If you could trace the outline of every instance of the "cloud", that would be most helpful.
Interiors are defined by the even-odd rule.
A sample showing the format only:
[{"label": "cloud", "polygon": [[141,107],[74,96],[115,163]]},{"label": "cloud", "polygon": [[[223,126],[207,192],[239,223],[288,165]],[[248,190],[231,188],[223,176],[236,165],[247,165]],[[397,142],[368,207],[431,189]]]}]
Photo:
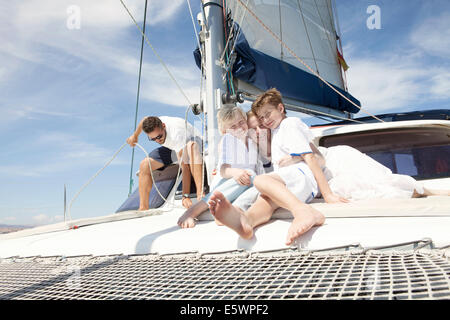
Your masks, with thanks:
[{"label": "cloud", "polygon": [[[168,64],[167,67],[182,89],[183,94],[178,88],[167,72],[160,63],[143,63],[142,71],[141,94],[141,98],[170,105],[183,107],[188,105],[187,99],[184,96],[185,94],[191,103],[199,103],[200,72],[190,59],[188,62],[184,61],[180,61],[175,64]],[[128,56],[121,56],[117,55],[112,59],[116,62],[112,64],[123,72],[134,76],[139,66],[139,59]],[[134,93],[136,89],[134,82],[128,89]]]},{"label": "cloud", "polygon": [[[36,150],[50,150],[30,164],[30,158],[25,159],[26,163],[21,163],[21,159],[15,159],[15,164],[8,164],[0,165],[0,175],[5,176],[38,177],[50,174],[55,174],[85,167],[95,166],[99,169],[108,161],[110,160],[115,150],[100,147],[90,142],[83,141],[81,138],[62,132],[50,132],[38,136],[32,143],[31,153],[35,147]],[[119,165],[128,164],[127,161],[116,158],[110,165]]]},{"label": "cloud", "polygon": [[6,216],[8,217],[4,217],[0,219],[0,223],[9,224],[13,223],[17,220],[16,217],[12,216]]},{"label": "cloud", "polygon": [[425,20],[411,33],[410,38],[411,42],[417,47],[421,49],[429,55],[442,57],[446,59],[450,56],[450,30],[449,26],[450,16],[450,12],[445,12],[436,17],[431,17]]},{"label": "cloud", "polygon": [[59,222],[63,221],[63,216],[59,215],[55,216],[49,216],[45,214],[39,214],[32,217],[33,224],[37,226],[41,225],[45,225]]},{"label": "cloud", "polygon": [[[347,74],[350,92],[361,101],[363,107],[371,113],[377,113],[394,109],[402,109],[414,107],[432,101],[440,100],[449,98],[450,69],[444,69],[432,66],[428,68],[422,68],[423,63],[418,56],[399,56],[391,55],[390,57],[386,56],[380,57],[376,59],[352,59],[351,66]],[[360,110],[359,115],[366,116],[364,112]]]},{"label": "cloud", "polygon": [[[43,66],[56,72],[79,77],[81,72],[91,79],[98,79],[109,72],[116,73],[120,71],[122,76],[136,76],[139,60],[136,54],[137,41],[129,41],[129,32],[132,30],[137,40],[139,35],[131,19],[119,1],[101,0],[92,1],[86,0],[71,1],[31,0],[26,2],[1,4],[0,11],[9,12],[4,21],[0,26],[0,37],[2,41],[0,56],[8,67],[0,67],[0,80],[19,78],[22,71],[34,66]],[[179,106],[187,104],[172,94],[159,98],[158,91],[165,87],[177,89],[163,69],[157,64],[147,64],[154,83],[148,86],[151,93],[146,95],[151,100]],[[161,26],[172,21],[186,2],[183,0],[159,1],[149,1],[147,20],[148,24]],[[165,57],[166,63],[181,85],[191,96],[198,95],[198,75],[194,77],[188,73],[196,75],[194,66],[187,72],[183,61],[178,61],[174,64],[169,62]],[[80,8],[80,30],[69,30],[66,25],[66,21],[70,15],[66,9],[73,5]],[[144,1],[124,1],[139,23],[143,22]],[[56,115],[53,110],[42,110],[34,104],[32,107],[21,107],[10,114],[11,118],[34,114],[28,108],[33,108],[33,111],[49,112],[49,115]],[[47,88],[57,89],[59,84],[50,80],[47,84]],[[129,90],[135,93],[136,89],[134,83]],[[101,73],[94,72],[101,69]],[[151,59],[154,56],[149,52]],[[193,65],[191,60],[188,65]]]}]

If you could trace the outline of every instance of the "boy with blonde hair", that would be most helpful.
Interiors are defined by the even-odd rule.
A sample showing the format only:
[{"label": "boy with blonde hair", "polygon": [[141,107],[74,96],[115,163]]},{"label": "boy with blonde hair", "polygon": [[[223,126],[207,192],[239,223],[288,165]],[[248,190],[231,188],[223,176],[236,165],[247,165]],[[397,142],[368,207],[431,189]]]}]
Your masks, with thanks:
[{"label": "boy with blonde hair", "polygon": [[[219,173],[213,180],[211,190],[216,189],[227,196],[232,201],[237,198],[240,194],[253,185],[252,181],[255,176],[263,172],[262,164],[258,159],[258,151],[256,143],[248,137],[248,129],[246,113],[240,108],[235,106],[225,106],[218,110],[217,117],[219,130],[222,135],[219,145],[219,157],[217,166]],[[213,193],[210,193],[200,201],[187,210],[178,221],[178,225],[183,228],[191,228],[195,226],[195,218],[208,209],[208,202]]]},{"label": "boy with blonde hair", "polygon": [[[315,226],[321,226],[325,220],[323,214],[306,204],[314,198],[320,190],[325,201],[329,203],[336,202],[347,202],[343,198],[336,196],[331,190],[310,145],[312,135],[309,129],[300,119],[286,116],[286,111],[280,93],[275,89],[271,89],[260,95],[252,105],[252,111],[256,114],[263,125],[271,130],[272,136],[271,151],[272,161],[275,172],[258,176],[254,179],[254,185],[260,193],[255,203],[245,212],[234,206],[222,193],[215,191],[209,202],[210,210],[217,220],[235,231],[243,238],[249,239],[253,236],[254,228],[270,220],[273,213],[277,208],[282,207],[292,212],[294,218],[288,231],[286,241],[287,245],[293,244],[294,240]],[[299,158],[304,161],[293,161],[294,157]]]}]

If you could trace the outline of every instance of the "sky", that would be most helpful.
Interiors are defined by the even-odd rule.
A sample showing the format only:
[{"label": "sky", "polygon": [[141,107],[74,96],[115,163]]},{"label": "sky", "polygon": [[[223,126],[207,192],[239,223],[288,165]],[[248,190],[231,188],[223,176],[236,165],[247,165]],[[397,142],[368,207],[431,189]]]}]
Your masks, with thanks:
[{"label": "sky", "polygon": [[[26,0],[22,1],[2,1],[0,5],[0,139],[0,224],[36,226],[63,221],[65,184],[68,203],[83,185],[108,161],[133,132],[135,114],[141,35],[119,0]],[[450,2],[446,0],[336,0],[345,58],[350,67],[347,73],[349,91],[373,114],[434,109],[449,109],[450,102]],[[151,42],[192,102],[199,102],[200,73],[194,62],[192,52],[197,44],[186,0],[148,0],[146,32]],[[128,196],[131,156],[131,148],[127,145],[113,161],[79,196],[72,206],[71,214],[74,219],[106,215],[114,212]],[[147,45],[144,52],[138,120],[147,115],[185,117],[186,101]],[[144,0],[123,0],[139,23],[143,22]],[[380,10],[380,28],[368,28],[368,21],[374,12],[367,9],[375,4]],[[141,136],[140,143],[149,151],[158,146]],[[145,154],[139,149],[135,149],[134,169]],[[195,17],[200,9],[199,0],[190,0]],[[320,122],[306,116],[305,122],[310,124]],[[196,118],[190,113],[188,120],[192,123]]]}]

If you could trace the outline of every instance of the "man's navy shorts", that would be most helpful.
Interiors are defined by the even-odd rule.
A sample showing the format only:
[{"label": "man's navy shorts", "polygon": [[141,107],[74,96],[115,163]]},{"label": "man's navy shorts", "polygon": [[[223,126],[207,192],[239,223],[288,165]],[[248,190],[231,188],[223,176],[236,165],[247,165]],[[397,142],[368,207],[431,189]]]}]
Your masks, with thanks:
[{"label": "man's navy shorts", "polygon": [[155,149],[150,152],[149,157],[156,161],[160,162],[161,163],[165,166],[157,170],[162,170],[171,164],[175,162],[177,162],[177,155],[175,151],[170,149],[163,146],[162,146]]}]

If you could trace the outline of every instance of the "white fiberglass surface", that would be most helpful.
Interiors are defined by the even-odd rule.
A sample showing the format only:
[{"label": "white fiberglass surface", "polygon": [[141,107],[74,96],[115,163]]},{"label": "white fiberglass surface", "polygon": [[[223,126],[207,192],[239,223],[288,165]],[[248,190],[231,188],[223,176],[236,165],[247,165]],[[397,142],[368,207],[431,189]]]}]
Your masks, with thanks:
[{"label": "white fiberglass surface", "polygon": [[[169,254],[192,252],[210,253],[239,250],[256,251],[276,250],[286,248],[285,241],[291,220],[275,219],[256,229],[254,238],[247,240],[242,239],[233,231],[225,227],[216,225],[214,221],[199,221],[194,229],[181,229],[176,225],[180,212],[174,211],[161,215],[92,225],[73,230],[69,230],[0,241],[0,257],[4,258],[14,256],[75,256],[79,255],[144,254],[150,253]],[[373,247],[431,238],[437,248],[449,244],[450,217],[375,217],[373,218],[328,218],[323,226],[314,228],[299,238],[295,245],[304,250],[317,250],[359,243],[363,247]]]}]

